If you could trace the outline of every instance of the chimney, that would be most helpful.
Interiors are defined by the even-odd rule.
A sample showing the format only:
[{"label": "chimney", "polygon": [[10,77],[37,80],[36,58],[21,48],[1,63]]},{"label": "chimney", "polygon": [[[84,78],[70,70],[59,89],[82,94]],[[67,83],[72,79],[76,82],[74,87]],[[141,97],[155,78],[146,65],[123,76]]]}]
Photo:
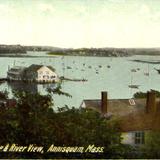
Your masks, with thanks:
[{"label": "chimney", "polygon": [[107,92],[102,91],[101,94],[101,111],[103,114],[107,113]]},{"label": "chimney", "polygon": [[148,91],[147,94],[146,107],[146,113],[152,113],[156,112],[156,95],[154,91]]}]

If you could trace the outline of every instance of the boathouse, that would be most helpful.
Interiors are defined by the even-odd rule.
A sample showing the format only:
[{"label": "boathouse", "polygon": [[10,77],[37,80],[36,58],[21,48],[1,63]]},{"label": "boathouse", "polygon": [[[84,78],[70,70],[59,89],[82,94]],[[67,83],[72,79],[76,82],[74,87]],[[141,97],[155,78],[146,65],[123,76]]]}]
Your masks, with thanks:
[{"label": "boathouse", "polygon": [[7,75],[7,79],[10,80],[17,80],[15,81],[21,80],[19,81],[23,80],[23,75],[24,71],[26,68],[27,67],[18,66],[14,66],[14,67],[8,70]]},{"label": "boathouse", "polygon": [[160,99],[156,97],[155,92],[153,91],[149,91],[146,98],[138,99],[108,99],[107,94],[107,92],[102,92],[102,94],[101,99],[97,99],[83,100],[82,104],[81,105],[82,108],[93,109],[109,120],[113,119],[117,119],[119,123],[122,137],[122,142],[123,144],[127,144],[135,146],[143,145],[147,136],[150,131],[159,130],[160,130],[160,125],[159,127],[160,119]]},{"label": "boathouse", "polygon": [[58,76],[55,72],[55,69],[51,66],[37,65],[33,64],[28,67],[16,67],[18,66],[11,68],[12,69],[8,70],[7,75],[7,79],[13,81],[22,81],[39,82],[45,83],[48,82],[57,82],[59,81],[59,77]]}]

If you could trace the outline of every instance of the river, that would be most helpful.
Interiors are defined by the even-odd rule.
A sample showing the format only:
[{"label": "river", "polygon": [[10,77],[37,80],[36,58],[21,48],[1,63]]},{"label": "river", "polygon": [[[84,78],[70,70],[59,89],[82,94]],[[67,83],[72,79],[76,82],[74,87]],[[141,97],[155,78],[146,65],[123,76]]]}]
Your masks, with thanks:
[{"label": "river", "polygon": [[[83,99],[99,99],[101,95],[101,91],[108,91],[108,99],[120,99],[131,98],[135,92],[140,91],[146,92],[146,91],[151,89],[160,90],[160,86],[159,84],[160,80],[160,76],[154,68],[160,68],[160,64],[150,64],[130,61],[134,59],[145,60],[160,60],[160,56],[142,56],[120,57],[92,57],[70,56],[49,56],[44,52],[28,52],[27,54],[35,57],[0,57],[0,77],[6,77],[8,68],[14,65],[19,66],[28,66],[32,64],[52,65],[55,68],[58,75],[70,78],[83,79],[83,78],[89,80],[86,82],[78,82],[66,81],[62,83],[62,90],[72,95],[72,98],[57,95],[53,95],[54,102],[56,107],[61,107],[65,105],[77,107],[79,107]],[[47,85],[28,85],[24,86],[19,84],[9,85],[8,86],[7,82],[0,86],[0,90],[7,90],[12,97],[12,90],[17,88],[18,89],[28,89],[37,91],[45,95]],[[138,89],[132,89],[127,86],[133,84],[140,85]],[[144,72],[149,72],[149,76],[145,76]],[[136,72],[131,72],[132,68],[136,70]]]}]

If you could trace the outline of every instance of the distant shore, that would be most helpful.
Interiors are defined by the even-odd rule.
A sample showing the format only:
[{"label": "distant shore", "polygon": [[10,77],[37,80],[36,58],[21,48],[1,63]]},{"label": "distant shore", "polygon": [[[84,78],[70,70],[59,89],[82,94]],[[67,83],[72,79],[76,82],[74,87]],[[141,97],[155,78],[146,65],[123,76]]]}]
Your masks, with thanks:
[{"label": "distant shore", "polygon": [[134,59],[136,60],[129,60],[135,62],[143,63],[156,64],[160,64],[160,61],[156,60],[158,61],[152,61],[142,60],[138,60]]},{"label": "distant shore", "polygon": [[0,57],[39,57],[34,55],[27,55],[27,52],[30,51],[37,52],[41,51],[45,51],[46,52],[46,56],[77,56],[96,57],[128,57],[132,56],[137,55],[157,56],[160,55],[160,48],[112,48],[108,47],[100,48],[63,48],[48,46],[33,46],[15,45],[10,45],[0,44]]},{"label": "distant shore", "polygon": [[[20,54],[0,54],[0,57],[9,57],[22,58],[45,58],[43,57],[47,58],[51,58],[50,57],[46,55],[47,56],[36,56],[32,55],[34,56],[30,55],[24,54],[26,55]],[[55,55],[55,57],[53,56],[55,59],[56,57]]]}]

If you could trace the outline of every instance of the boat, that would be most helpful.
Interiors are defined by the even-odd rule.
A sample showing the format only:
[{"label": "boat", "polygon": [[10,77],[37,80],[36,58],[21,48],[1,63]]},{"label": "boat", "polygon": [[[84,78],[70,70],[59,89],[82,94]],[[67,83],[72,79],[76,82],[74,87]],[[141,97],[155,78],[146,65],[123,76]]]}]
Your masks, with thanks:
[{"label": "boat", "polygon": [[73,69],[69,66],[67,66],[67,69]]},{"label": "boat", "polygon": [[160,73],[160,69],[153,68],[158,72],[159,75]]},{"label": "boat", "polygon": [[136,72],[138,70],[134,69],[131,69],[131,72]]},{"label": "boat", "polygon": [[139,89],[139,86],[141,85],[132,84],[133,78],[131,75],[131,84],[127,86],[130,88],[135,89]]},{"label": "boat", "polygon": [[7,81],[7,78],[0,78],[0,84],[1,84]]},{"label": "boat", "polygon": [[147,72],[144,72],[145,77],[146,76],[149,76],[149,65],[148,63],[148,68]]},{"label": "boat", "polygon": [[97,67],[102,68],[102,66],[100,65]]},{"label": "boat", "polygon": [[129,88],[139,89],[139,86],[141,85],[128,85]]},{"label": "boat", "polygon": [[145,76],[149,76],[149,73],[145,72],[144,74]]}]

